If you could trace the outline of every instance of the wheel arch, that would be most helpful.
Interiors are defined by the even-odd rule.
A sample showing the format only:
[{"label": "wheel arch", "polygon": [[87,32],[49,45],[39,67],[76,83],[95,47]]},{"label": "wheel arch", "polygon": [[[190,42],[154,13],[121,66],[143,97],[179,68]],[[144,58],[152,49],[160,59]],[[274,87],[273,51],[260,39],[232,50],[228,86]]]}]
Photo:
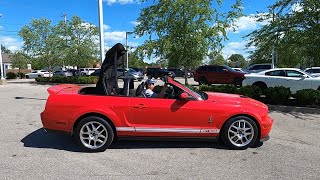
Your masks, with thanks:
[{"label": "wheel arch", "polygon": [[267,84],[265,82],[261,81],[257,81],[252,84],[253,85],[254,85],[258,86],[258,84],[262,84],[265,85],[266,88],[268,88]]},{"label": "wheel arch", "polygon": [[71,133],[72,133],[72,137],[74,133],[74,130],[77,126],[81,120],[87,117],[93,116],[101,118],[108,122],[112,128],[114,132],[115,137],[117,137],[117,133],[115,124],[113,122],[110,118],[103,114],[95,112],[89,112],[91,113],[87,113],[82,115],[74,122]]},{"label": "wheel arch", "polygon": [[261,127],[259,122],[256,117],[253,116],[248,114],[238,114],[234,115],[230,117],[225,121],[221,127],[220,134],[219,132],[219,137],[221,137],[221,133],[224,132],[221,130],[225,128],[225,124],[228,123],[226,122],[233,118],[237,117],[242,116],[252,119],[256,124],[258,129],[258,135],[257,140],[260,140],[261,134]]}]

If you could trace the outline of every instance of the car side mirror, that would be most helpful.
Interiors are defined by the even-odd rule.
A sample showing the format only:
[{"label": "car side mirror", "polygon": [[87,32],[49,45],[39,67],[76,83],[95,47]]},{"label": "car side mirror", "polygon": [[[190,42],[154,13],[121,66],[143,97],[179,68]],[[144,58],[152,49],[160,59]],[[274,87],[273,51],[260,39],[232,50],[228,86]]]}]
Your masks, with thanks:
[{"label": "car side mirror", "polygon": [[223,69],[223,72],[229,72],[229,70],[227,69]]},{"label": "car side mirror", "polygon": [[188,96],[189,97],[187,93],[184,92],[180,94],[180,99],[188,100]]},{"label": "car side mirror", "polygon": [[309,78],[309,76],[305,74],[301,76],[303,77],[301,78]]}]

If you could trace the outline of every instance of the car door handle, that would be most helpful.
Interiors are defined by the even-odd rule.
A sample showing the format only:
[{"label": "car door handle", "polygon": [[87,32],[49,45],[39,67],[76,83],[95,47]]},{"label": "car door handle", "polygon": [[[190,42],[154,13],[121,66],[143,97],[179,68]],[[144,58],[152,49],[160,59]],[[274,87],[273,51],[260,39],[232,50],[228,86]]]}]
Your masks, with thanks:
[{"label": "car door handle", "polygon": [[142,109],[147,107],[143,104],[137,104],[139,105],[134,105],[133,108],[135,108]]}]

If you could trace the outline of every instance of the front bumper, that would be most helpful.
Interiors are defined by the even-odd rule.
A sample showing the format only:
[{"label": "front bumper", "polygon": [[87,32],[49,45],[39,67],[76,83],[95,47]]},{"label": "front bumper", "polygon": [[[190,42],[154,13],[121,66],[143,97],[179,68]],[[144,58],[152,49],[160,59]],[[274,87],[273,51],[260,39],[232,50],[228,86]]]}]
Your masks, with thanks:
[{"label": "front bumper", "polygon": [[268,134],[265,138],[261,139],[260,138],[260,142],[264,142],[269,140],[270,138],[270,136]]},{"label": "front bumper", "polygon": [[270,132],[272,128],[273,123],[273,119],[271,117],[267,116],[265,120],[261,122],[260,129],[261,127],[261,133],[260,140],[264,140],[264,139],[268,140],[269,139],[268,137]]}]

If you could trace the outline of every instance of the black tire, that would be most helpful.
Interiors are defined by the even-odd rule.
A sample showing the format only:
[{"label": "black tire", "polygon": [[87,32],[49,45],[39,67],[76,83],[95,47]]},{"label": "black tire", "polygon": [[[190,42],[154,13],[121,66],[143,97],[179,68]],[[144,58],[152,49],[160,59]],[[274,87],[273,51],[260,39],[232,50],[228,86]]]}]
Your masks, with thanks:
[{"label": "black tire", "polygon": [[208,85],[208,82],[206,78],[204,77],[200,77],[199,80],[199,85]]},{"label": "black tire", "polygon": [[38,75],[38,77],[41,77],[41,75]]},{"label": "black tire", "polygon": [[27,74],[26,79],[29,79],[29,76]]},{"label": "black tire", "polygon": [[[254,145],[256,143],[258,136],[259,131],[258,130],[257,125],[253,119],[243,116],[238,116],[230,119],[225,123],[222,129],[220,136],[223,143],[231,149],[238,150],[243,150]],[[236,130],[238,129],[234,128],[238,126],[240,129]],[[243,128],[247,127],[247,130]],[[245,133],[249,133],[246,136]],[[243,125],[245,124],[246,126]]]},{"label": "black tire", "polygon": [[235,78],[233,81],[233,84],[238,87],[241,87],[242,85],[242,78],[237,78],[239,77]]},{"label": "black tire", "polygon": [[[89,152],[100,152],[104,151],[110,146],[114,139],[114,133],[113,129],[109,123],[103,119],[99,117],[94,116],[90,116],[81,120],[75,129],[74,136],[75,139],[77,143],[84,151]],[[80,134],[81,130],[86,133],[84,133]],[[94,129],[93,127],[97,128],[98,129]]]},{"label": "black tire", "polygon": [[320,85],[317,90],[319,90],[320,92]]},{"label": "black tire", "polygon": [[253,83],[253,86],[257,86],[258,87],[262,90],[267,89],[267,85],[265,83],[261,82],[257,82]]}]

